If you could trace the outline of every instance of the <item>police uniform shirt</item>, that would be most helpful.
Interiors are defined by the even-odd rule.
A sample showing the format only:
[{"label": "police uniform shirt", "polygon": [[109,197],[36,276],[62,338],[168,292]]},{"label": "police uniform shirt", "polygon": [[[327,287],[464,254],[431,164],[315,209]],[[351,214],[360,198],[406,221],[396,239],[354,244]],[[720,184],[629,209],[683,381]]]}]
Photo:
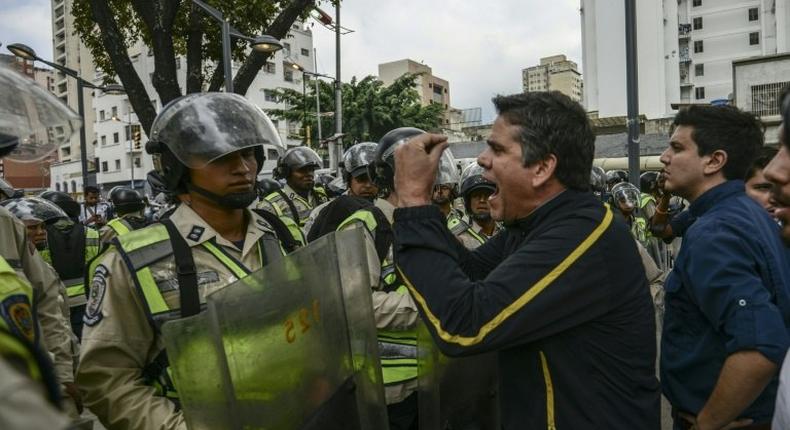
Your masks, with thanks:
[{"label": "police uniform shirt", "polygon": [[[293,202],[299,218],[298,223],[303,226],[309,216],[311,211],[318,205],[325,202],[327,199],[318,198],[319,193],[315,188],[308,193],[307,200],[298,194],[291,186],[287,184],[281,189],[285,196]],[[265,197],[257,207],[268,210],[280,216],[287,216],[293,218],[291,209],[287,202],[277,193],[272,193]]]},{"label": "police uniform shirt", "polygon": [[[93,274],[90,296],[86,311],[81,360],[76,379],[84,392],[85,403],[100,419],[106,427],[116,429],[185,429],[184,417],[170,400],[155,395],[155,389],[142,383],[141,369],[153,361],[164,347],[163,340],[151,325],[144,297],[134,284],[133,277],[120,252],[115,248],[123,241],[142,240],[165,227],[157,224],[117,237],[113,245],[102,257]],[[247,230],[242,250],[221,236],[187,205],[181,204],[170,218],[192,250],[197,274],[201,302],[205,302],[205,296],[236,281],[238,277],[205,247],[213,245],[223,253],[242,264],[251,272],[261,268],[258,241],[264,237],[273,237],[272,230],[262,218],[250,211],[246,211]],[[173,255],[147,265],[165,303],[172,311],[171,318],[179,318],[179,290]],[[274,252],[267,252],[265,258],[270,262],[279,251],[279,244]]]},{"label": "police uniform shirt", "polygon": [[[62,383],[74,382],[73,369],[72,335],[68,321],[68,307],[64,306],[65,300],[65,288],[55,273],[44,261],[27,240],[25,226],[4,208],[0,207],[0,254],[16,272],[19,277],[32,285],[35,317],[40,336],[39,340],[41,347],[50,353],[57,378]],[[13,319],[13,314],[6,312],[10,303],[1,303],[2,314],[8,318],[11,324],[17,325],[23,331],[35,330],[34,321]]]},{"label": "police uniform shirt", "polygon": [[70,428],[70,420],[66,415],[59,411],[46,400],[44,391],[29,378],[21,373],[2,358],[0,358],[0,409],[0,429],[46,429],[57,430]]}]

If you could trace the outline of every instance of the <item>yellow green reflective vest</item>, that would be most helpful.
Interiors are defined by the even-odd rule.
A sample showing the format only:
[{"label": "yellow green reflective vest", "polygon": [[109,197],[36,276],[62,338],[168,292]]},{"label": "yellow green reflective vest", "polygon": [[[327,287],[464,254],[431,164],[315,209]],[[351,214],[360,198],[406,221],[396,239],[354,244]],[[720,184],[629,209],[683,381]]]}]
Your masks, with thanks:
[{"label": "yellow green reflective vest", "polygon": [[[381,362],[383,381],[385,385],[395,385],[414,380],[418,377],[417,346],[417,334],[415,329],[399,331],[378,329],[377,333]],[[400,294],[409,294],[407,288],[401,281],[396,271],[394,263],[389,256],[382,262],[380,280],[384,291]],[[375,234],[377,223],[372,213],[365,209],[360,209],[351,215],[338,226],[337,230],[341,230],[356,222],[361,222],[371,234]]]},{"label": "yellow green reflective vest", "polygon": [[[180,318],[180,309],[169,307],[154,279],[150,266],[174,253],[167,229],[164,225],[156,224],[143,229],[135,230],[113,239],[111,247],[120,253],[130,273],[134,278],[135,284],[145,306],[146,311],[155,331],[159,332],[161,325],[168,320]],[[164,354],[160,354],[154,363],[149,363],[144,371],[146,382],[157,389],[158,395],[174,399],[178,398],[170,367]],[[224,253],[213,242],[207,241],[199,245],[209,252],[239,279],[246,277],[250,272]],[[263,252],[276,252],[277,248],[262,250],[259,240],[258,245],[259,258],[264,261]],[[97,262],[93,262],[93,270],[97,266]],[[282,252],[281,244],[278,249]]]},{"label": "yellow green reflective vest", "polygon": [[116,236],[121,236],[130,232],[130,231],[134,230],[129,223],[122,218],[118,217],[111,220],[106,225],[111,228],[115,232]]},{"label": "yellow green reflective vest", "polygon": [[453,235],[457,236],[463,233],[467,233],[471,236],[481,244],[485,243],[487,239],[476,232],[474,230],[469,224],[459,217],[451,214],[448,218],[447,222],[447,226]]},{"label": "yellow green reflective vest", "polygon": [[[296,214],[291,213],[290,218],[283,209],[283,207],[287,208],[288,213],[292,212],[286,200],[288,198],[283,192],[275,191],[265,196],[263,199],[270,203],[276,215],[284,221],[288,220],[292,223],[296,223],[300,228],[304,226],[313,208],[308,201],[298,195],[293,196],[306,210]],[[327,202],[329,199],[324,189],[320,187],[314,187],[313,190],[315,197],[316,205]],[[294,236],[298,241],[298,236],[294,234]],[[298,217],[298,223],[294,220]],[[289,225],[287,221],[285,225]],[[296,207],[297,211],[300,208]]]}]

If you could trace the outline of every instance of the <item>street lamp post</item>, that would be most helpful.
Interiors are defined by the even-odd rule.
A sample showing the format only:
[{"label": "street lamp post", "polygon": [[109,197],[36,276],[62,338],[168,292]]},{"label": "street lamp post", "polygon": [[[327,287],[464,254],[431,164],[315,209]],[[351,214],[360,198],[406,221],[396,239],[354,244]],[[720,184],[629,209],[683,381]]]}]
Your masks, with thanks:
[{"label": "street lamp post", "polygon": [[282,43],[274,37],[267,35],[263,35],[254,37],[246,36],[232,26],[224,17],[220,11],[200,0],[192,0],[192,3],[199,7],[221,24],[222,34],[222,60],[225,78],[225,90],[228,94],[233,92],[231,53],[231,37],[242,39],[248,41],[253,49],[260,52],[266,52],[273,53],[283,48]]},{"label": "street lamp post", "polygon": [[14,43],[7,46],[8,51],[21,58],[33,61],[38,61],[50,66],[73,78],[77,81],[78,103],[78,114],[82,120],[82,124],[80,128],[80,147],[81,169],[83,188],[88,185],[87,145],[86,140],[84,105],[84,89],[87,88],[103,91],[105,93],[113,95],[123,94],[124,90],[122,86],[117,84],[111,84],[103,86],[96,85],[89,82],[80,77],[77,71],[56,63],[45,60],[38,56],[32,48],[26,45],[19,43]]}]

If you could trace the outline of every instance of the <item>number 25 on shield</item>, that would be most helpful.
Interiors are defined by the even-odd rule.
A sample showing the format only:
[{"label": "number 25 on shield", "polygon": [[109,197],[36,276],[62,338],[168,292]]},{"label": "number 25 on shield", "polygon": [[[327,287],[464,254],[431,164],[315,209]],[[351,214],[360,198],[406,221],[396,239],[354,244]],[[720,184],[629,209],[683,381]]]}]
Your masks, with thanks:
[{"label": "number 25 on shield", "polygon": [[313,300],[310,308],[306,307],[299,308],[296,313],[295,318],[291,317],[284,321],[284,328],[285,340],[289,343],[293,343],[299,335],[307,333],[312,327],[320,321],[320,306],[318,300]]}]

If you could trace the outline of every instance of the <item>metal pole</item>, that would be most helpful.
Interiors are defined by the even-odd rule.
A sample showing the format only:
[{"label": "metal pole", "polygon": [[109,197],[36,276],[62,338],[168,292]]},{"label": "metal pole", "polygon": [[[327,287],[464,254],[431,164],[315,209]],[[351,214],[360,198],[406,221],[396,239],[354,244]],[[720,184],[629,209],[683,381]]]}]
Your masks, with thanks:
[{"label": "metal pole", "polygon": [[[338,2],[336,6],[336,20],[335,24],[336,36],[336,63],[335,86],[335,133],[338,135],[342,134],[342,109],[341,64],[341,33],[340,10],[340,3]],[[330,145],[330,172],[337,172],[342,149],[342,139],[338,138]]]},{"label": "metal pole", "polygon": [[[319,80],[317,77],[315,81],[316,105],[317,131],[317,140],[319,143],[322,139],[322,129],[320,113],[320,95]],[[314,48],[314,70],[317,74],[317,50],[318,49]]]},{"label": "metal pole", "polygon": [[627,100],[628,132],[628,159],[629,181],[639,188],[640,142],[639,105],[638,94],[637,38],[636,0],[625,0],[625,20],[626,62]]},{"label": "metal pole", "polygon": [[78,107],[78,111],[79,115],[82,120],[82,124],[80,128],[80,147],[81,167],[82,183],[83,191],[86,186],[88,186],[88,174],[87,149],[85,123],[84,102],[84,97],[83,93],[84,89],[81,79],[77,79]]},{"label": "metal pole", "polygon": [[223,63],[225,78],[225,91],[228,93],[233,93],[232,71],[231,58],[231,48],[230,27],[230,23],[226,20],[222,19],[222,41],[223,59]]},{"label": "metal pole", "polygon": [[306,80],[308,75],[304,71],[302,76],[303,90],[303,116],[302,120],[303,124],[303,131],[306,145],[310,148],[310,143],[307,137],[307,123],[306,119],[307,111],[306,86]]},{"label": "metal pole", "polygon": [[134,174],[134,158],[135,160],[133,149],[133,133],[131,119],[131,107],[130,103],[127,98],[127,126],[129,130],[129,139],[130,161],[130,166],[131,170],[130,174],[131,176],[130,181],[132,189],[135,189]]}]

